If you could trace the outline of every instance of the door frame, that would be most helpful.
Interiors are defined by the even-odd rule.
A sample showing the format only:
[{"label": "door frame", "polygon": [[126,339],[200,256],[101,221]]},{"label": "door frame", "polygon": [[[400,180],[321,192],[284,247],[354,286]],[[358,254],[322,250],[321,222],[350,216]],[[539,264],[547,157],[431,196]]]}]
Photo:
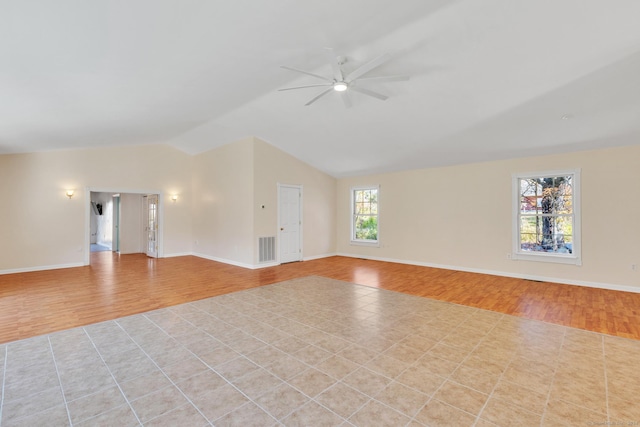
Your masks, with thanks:
[{"label": "door frame", "polygon": [[282,187],[297,188],[300,194],[299,201],[299,216],[300,220],[299,229],[299,241],[300,253],[298,261],[302,261],[304,256],[303,249],[303,227],[304,223],[303,218],[303,185],[285,184],[278,183],[277,184],[277,211],[276,215],[277,257],[276,262],[281,265],[280,238],[280,206],[280,190]]},{"label": "door frame", "polygon": [[[142,195],[142,223],[144,224],[143,239],[144,253],[151,258],[158,258],[158,253],[159,245],[158,241],[159,229],[159,195],[154,193]],[[155,223],[156,229],[154,245],[155,243],[155,249],[151,255],[149,251],[149,231],[148,227],[149,221],[149,197],[155,197],[156,208],[155,209]]]},{"label": "door frame", "polygon": [[163,231],[164,225],[164,196],[162,191],[155,189],[136,189],[117,187],[93,187],[87,186],[85,189],[85,215],[84,230],[83,259],[83,265],[90,265],[90,218],[91,208],[90,204],[91,196],[91,192],[98,192],[127,194],[137,194],[141,195],[158,194],[158,233],[157,237],[158,249],[158,258],[164,257],[164,235]]},{"label": "door frame", "polygon": [[113,221],[112,228],[112,251],[119,252],[120,250],[120,204],[121,200],[120,193],[116,193],[112,195],[112,215]]}]

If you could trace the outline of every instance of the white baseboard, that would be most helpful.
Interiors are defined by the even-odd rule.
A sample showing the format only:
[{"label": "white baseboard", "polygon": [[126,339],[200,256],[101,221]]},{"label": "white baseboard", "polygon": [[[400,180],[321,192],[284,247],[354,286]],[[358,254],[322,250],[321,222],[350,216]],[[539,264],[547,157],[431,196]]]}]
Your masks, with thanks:
[{"label": "white baseboard", "polygon": [[302,261],[309,261],[319,259],[326,258],[339,255],[336,253],[331,253],[327,254],[324,254],[307,257],[303,257]]},{"label": "white baseboard", "polygon": [[438,264],[415,261],[358,255],[345,253],[339,253],[336,255],[353,258],[359,258],[387,262],[451,270],[491,275],[547,282],[596,288],[636,293],[640,293],[640,287],[636,287],[630,286],[605,283],[576,280],[571,280],[542,276],[531,275],[491,270],[464,267]]},{"label": "white baseboard", "polygon": [[270,262],[268,263],[262,263],[254,265],[250,268],[255,269],[260,269],[264,268],[277,266],[280,265],[279,263],[275,262]]},{"label": "white baseboard", "polygon": [[255,269],[255,268],[252,264],[248,264],[235,261],[227,259],[221,258],[216,257],[200,253],[192,253],[191,255],[202,258],[222,263],[236,266],[249,269]]},{"label": "white baseboard", "polygon": [[216,257],[203,254],[199,253],[192,253],[188,255],[190,255],[218,262],[235,266],[255,270],[253,269],[258,269],[275,266],[280,265],[275,262],[258,264],[252,265],[254,264],[248,264],[235,261],[223,258]]},{"label": "white baseboard", "polygon": [[0,270],[0,275],[30,272],[68,268],[81,267],[85,265],[82,263],[71,263],[69,264],[63,264],[44,266],[28,267],[24,268]]},{"label": "white baseboard", "polygon": [[[248,264],[222,258],[215,257],[199,253],[184,254],[187,255],[191,255],[202,258],[218,262],[236,266],[249,269],[259,269],[281,265],[277,262],[273,262],[256,264]],[[303,258],[302,261],[307,261],[335,256],[338,254],[332,253],[330,254],[325,254]]]},{"label": "white baseboard", "polygon": [[[640,293],[640,287],[611,284],[607,283],[576,280],[570,280],[544,276],[531,275],[465,267],[422,262],[390,258],[366,256],[344,253],[332,253],[308,257],[304,257],[302,261],[308,261],[335,256],[342,256],[352,258],[359,258],[387,262],[428,267],[483,274],[563,284],[635,293]],[[269,263],[254,265],[216,257],[198,253],[175,253],[173,254],[164,254],[165,258],[171,257],[186,256],[190,255],[214,261],[249,269],[258,269],[280,265],[277,263]],[[85,266],[82,262],[65,264],[42,266],[0,270],[0,275],[79,267]]]},{"label": "white baseboard", "polygon": [[185,256],[189,256],[194,255],[195,257],[195,254],[191,252],[186,252],[182,253],[177,253],[165,254],[161,257],[163,258],[167,258]]}]

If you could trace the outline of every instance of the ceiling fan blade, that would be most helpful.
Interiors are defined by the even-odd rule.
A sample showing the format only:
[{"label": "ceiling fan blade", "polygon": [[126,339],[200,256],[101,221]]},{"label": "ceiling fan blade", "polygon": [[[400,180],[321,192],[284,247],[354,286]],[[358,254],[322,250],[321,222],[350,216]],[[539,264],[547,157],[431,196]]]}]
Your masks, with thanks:
[{"label": "ceiling fan blade", "polygon": [[282,68],[288,70],[293,71],[311,76],[317,78],[318,78],[330,83],[332,82],[332,79],[316,74],[288,66],[279,66]]},{"label": "ceiling fan blade", "polygon": [[374,97],[383,101],[389,98],[386,96],[370,90],[354,86],[350,86],[350,90],[352,90],[369,96]]},{"label": "ceiling fan blade", "polygon": [[362,77],[357,80],[360,82],[367,81],[365,82],[373,81],[377,82],[388,81],[406,81],[410,79],[410,76],[396,75],[392,76],[388,76],[366,77]]},{"label": "ceiling fan blade", "polygon": [[312,104],[322,97],[331,92],[332,90],[333,92],[333,88],[332,87],[324,91],[315,97],[305,104],[305,106],[308,106]]},{"label": "ceiling fan blade", "polygon": [[333,48],[325,48],[326,55],[332,68],[335,80],[339,81],[343,81],[343,76],[340,64],[338,59],[335,55]]},{"label": "ceiling fan blade", "polygon": [[349,74],[346,78],[350,81],[356,80],[361,76],[380,66],[385,63],[391,59],[391,54],[386,53],[371,61],[361,66]]},{"label": "ceiling fan blade", "polygon": [[324,87],[333,86],[330,84],[317,84],[315,85],[307,85],[303,86],[293,87],[278,89],[278,91],[283,91],[299,89],[305,88],[318,87]]},{"label": "ceiling fan blade", "polygon": [[351,108],[352,104],[347,91],[343,91],[345,92],[341,92],[341,97],[344,104],[345,108]]}]

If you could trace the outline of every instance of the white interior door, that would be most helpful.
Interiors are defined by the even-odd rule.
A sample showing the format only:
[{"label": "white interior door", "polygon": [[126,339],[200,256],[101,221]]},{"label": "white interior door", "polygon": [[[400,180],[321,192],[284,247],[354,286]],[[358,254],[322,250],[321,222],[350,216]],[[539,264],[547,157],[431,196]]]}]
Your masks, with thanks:
[{"label": "white interior door", "polygon": [[302,187],[298,186],[278,185],[279,215],[279,247],[280,263],[284,263],[302,260],[302,252],[301,248],[302,242],[302,237],[301,233],[302,225],[302,217],[301,213],[302,199]]},{"label": "white interior door", "polygon": [[147,256],[157,258],[157,253],[158,247],[157,243],[158,225],[158,195],[148,195],[146,198],[146,203],[147,219],[145,229],[147,236],[146,252]]}]

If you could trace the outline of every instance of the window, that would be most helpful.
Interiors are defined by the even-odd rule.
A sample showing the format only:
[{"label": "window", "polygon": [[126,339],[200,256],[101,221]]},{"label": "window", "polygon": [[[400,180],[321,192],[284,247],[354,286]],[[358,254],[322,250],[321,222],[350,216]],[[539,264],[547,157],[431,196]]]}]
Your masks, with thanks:
[{"label": "window", "polygon": [[366,187],[352,188],[351,197],[352,216],[351,239],[352,243],[363,244],[372,244],[377,245],[379,238],[379,228],[378,226],[379,212],[378,208],[379,204],[379,187]]},{"label": "window", "polygon": [[517,259],[566,263],[580,265],[580,221],[579,186],[580,176],[577,170],[513,175],[514,205],[514,237],[512,258]]}]

